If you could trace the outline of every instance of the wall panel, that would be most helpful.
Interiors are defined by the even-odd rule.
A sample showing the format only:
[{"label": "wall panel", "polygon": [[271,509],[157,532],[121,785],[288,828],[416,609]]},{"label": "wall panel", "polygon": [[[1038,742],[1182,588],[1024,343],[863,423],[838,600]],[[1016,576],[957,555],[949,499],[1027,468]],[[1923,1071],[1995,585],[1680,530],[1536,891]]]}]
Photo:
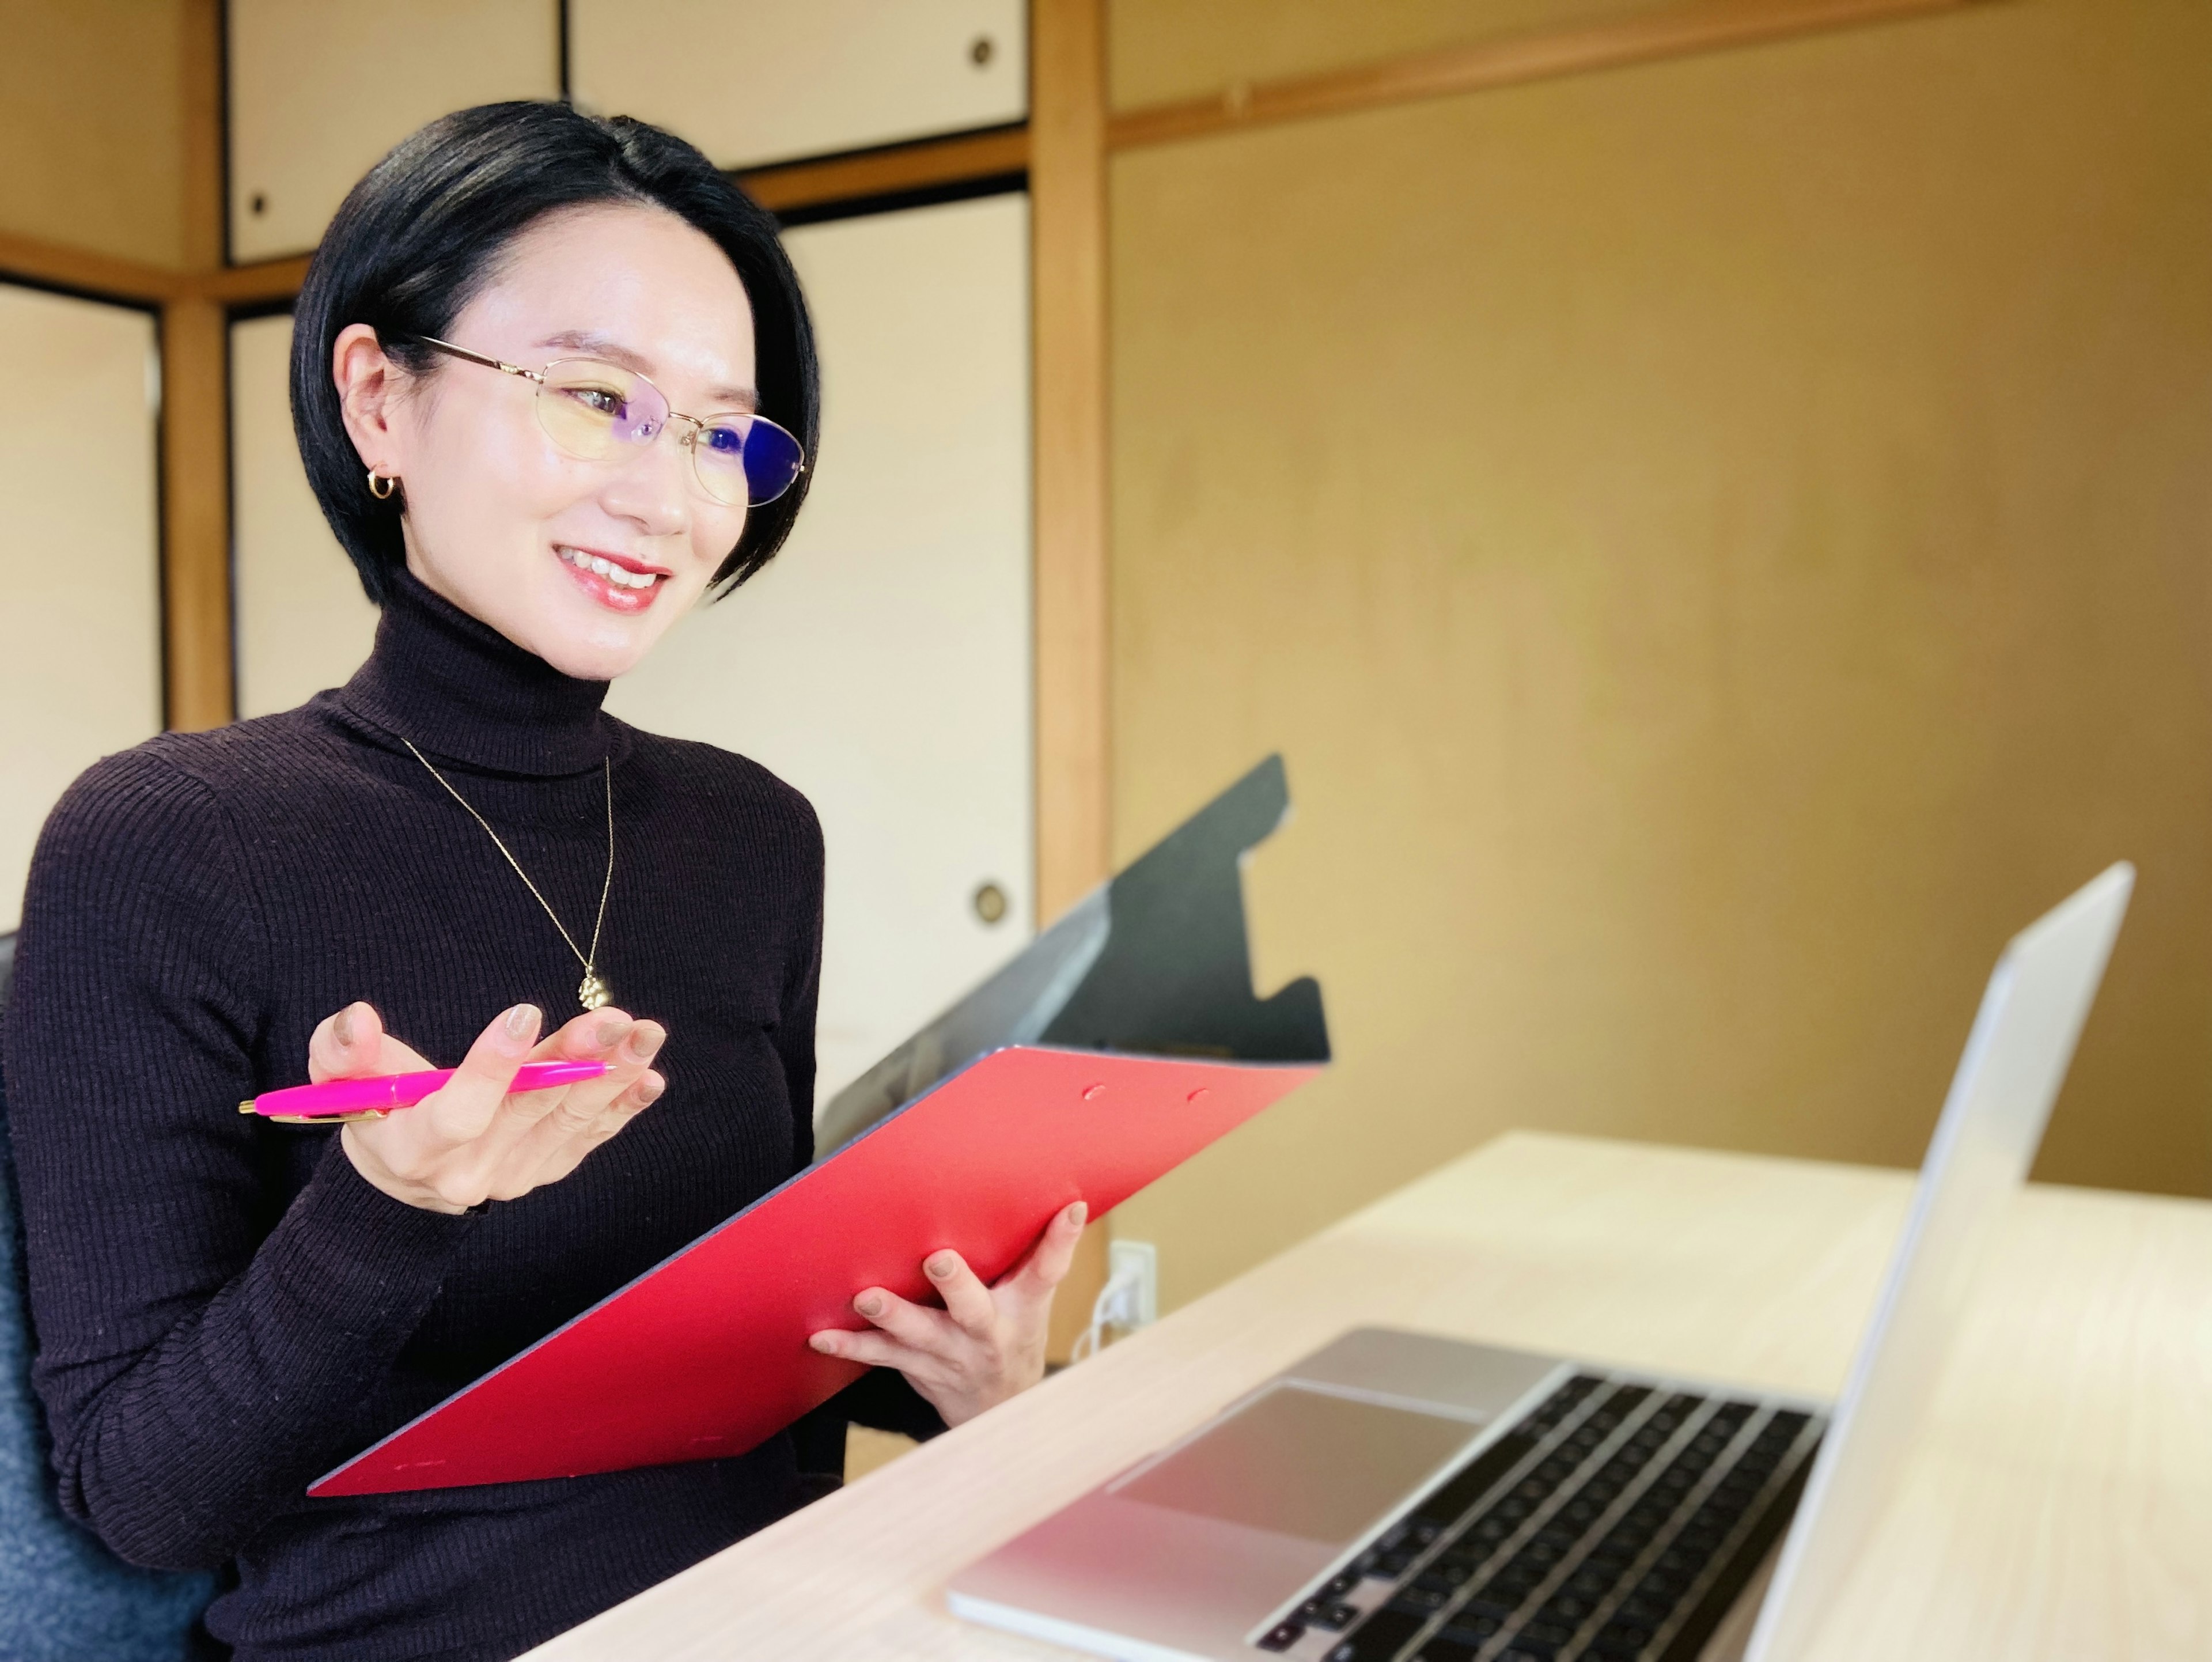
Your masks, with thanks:
[{"label": "wall panel", "polygon": [[[684,620],[646,662],[612,689],[608,708],[648,729],[709,741],[757,758],[805,793],[822,816],[828,850],[827,922],[818,1049],[823,1095],[848,1081],[1016,951],[1034,930],[1027,202],[1012,195],[795,228],[787,239],[816,316],[823,367],[824,423],[816,479],[793,538],[766,570],[732,596]],[[1010,909],[994,923],[978,916],[972,897],[987,881],[1001,888]]]},{"label": "wall panel", "polygon": [[1026,7],[1023,0],[814,0],[797,7],[772,0],[570,0],[571,78],[579,104],[603,113],[635,115],[679,132],[725,168],[753,166],[1018,122],[1027,111]]},{"label": "wall panel", "polygon": [[288,383],[292,324],[288,314],[237,322],[231,328],[231,405],[233,439],[233,576],[238,708],[240,716],[260,715],[294,708],[318,691],[343,684],[368,654],[378,617],[313,497],[301,460],[290,417]]},{"label": "wall panel", "polygon": [[1116,1228],[1159,1243],[1164,1292],[1182,1300],[1445,1158],[1516,1123],[1899,1164],[1919,1157],[1989,966],[2008,934],[2115,856],[2140,862],[2142,886],[2039,1168],[2057,1179],[2212,1193],[2212,307],[2211,12],[2176,0],[2027,0],[1915,22],[1126,154],[1114,166],[1115,787],[1117,855],[1133,855],[1267,749],[1285,751],[1299,815],[1250,874],[1262,979],[1322,976],[1342,1059],[1332,1075],[1131,1202]]},{"label": "wall panel", "polygon": [[142,741],[161,730],[162,716],[156,454],[157,385],[155,321],[143,312],[0,284],[0,371],[15,394],[0,402],[0,502],[6,505],[7,534],[0,547],[0,932],[15,928],[34,840],[46,816],[73,777],[100,757]]},{"label": "wall panel", "polygon": [[185,223],[185,0],[0,0],[0,231],[161,266],[187,264]]},{"label": "wall panel", "polygon": [[1113,0],[1109,8],[1111,101],[1115,111],[1214,94],[1238,83],[1309,75],[1535,31],[1567,27],[1666,8],[1681,9],[1686,0],[1362,0],[1355,5],[1327,0]]},{"label": "wall panel", "polygon": [[455,109],[491,101],[558,97],[558,8],[554,0],[384,0],[377,5],[329,4],[324,0],[228,0],[231,254],[242,262],[309,251],[353,184],[392,146],[432,118]]}]

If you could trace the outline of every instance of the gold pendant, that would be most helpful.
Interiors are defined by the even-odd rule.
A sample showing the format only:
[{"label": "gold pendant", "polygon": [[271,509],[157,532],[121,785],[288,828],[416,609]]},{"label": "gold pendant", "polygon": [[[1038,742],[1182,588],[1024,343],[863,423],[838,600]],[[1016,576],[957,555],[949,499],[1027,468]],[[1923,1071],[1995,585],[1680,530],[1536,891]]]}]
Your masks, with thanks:
[{"label": "gold pendant", "polygon": [[587,1012],[604,1007],[611,1001],[612,995],[605,982],[594,970],[587,970],[577,989],[577,995],[584,1010]]}]

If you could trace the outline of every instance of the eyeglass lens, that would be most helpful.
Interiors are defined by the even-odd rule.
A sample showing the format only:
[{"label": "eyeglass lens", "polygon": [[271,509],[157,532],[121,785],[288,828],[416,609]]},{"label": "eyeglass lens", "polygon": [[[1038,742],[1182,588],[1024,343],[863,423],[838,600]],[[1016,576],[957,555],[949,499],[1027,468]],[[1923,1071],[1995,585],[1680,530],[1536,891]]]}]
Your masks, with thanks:
[{"label": "eyeglass lens", "polygon": [[[658,438],[672,416],[665,399],[651,382],[616,365],[592,360],[565,360],[548,366],[536,400],[541,424],[557,447],[580,460],[605,460],[623,447],[649,445]],[[695,473],[708,494],[731,505],[764,504],[781,496],[794,483],[804,464],[803,450],[794,435],[763,416],[733,413],[708,418],[702,427],[678,436],[691,452]]]}]

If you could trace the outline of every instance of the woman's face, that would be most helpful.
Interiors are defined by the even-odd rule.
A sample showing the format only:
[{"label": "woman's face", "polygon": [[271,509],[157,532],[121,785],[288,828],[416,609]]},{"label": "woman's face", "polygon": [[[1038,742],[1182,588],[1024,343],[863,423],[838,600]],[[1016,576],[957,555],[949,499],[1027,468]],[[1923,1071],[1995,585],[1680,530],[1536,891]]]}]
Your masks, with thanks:
[{"label": "woman's face", "polygon": [[[605,681],[630,670],[700,594],[742,532],[747,509],[710,497],[698,483],[681,422],[671,422],[649,446],[622,445],[605,460],[580,460],[556,447],[537,417],[535,382],[451,358],[416,380],[385,356],[372,330],[356,324],[338,335],[332,363],[349,431],[365,466],[402,482],[408,569],[433,590],[571,677]],[[548,216],[518,236],[444,337],[456,345],[535,371],[556,360],[593,356],[647,376],[676,411],[705,416],[755,408],[753,320],[743,287],[726,256],[702,234],[669,212],[642,205],[597,205]],[[613,578],[591,569],[596,560],[620,569]]]}]

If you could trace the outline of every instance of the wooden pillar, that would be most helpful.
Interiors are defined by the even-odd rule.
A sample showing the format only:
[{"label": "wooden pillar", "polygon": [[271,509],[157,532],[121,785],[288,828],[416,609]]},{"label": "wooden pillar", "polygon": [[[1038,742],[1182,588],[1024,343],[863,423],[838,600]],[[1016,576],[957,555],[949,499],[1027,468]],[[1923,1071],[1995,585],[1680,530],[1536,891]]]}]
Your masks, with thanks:
[{"label": "wooden pillar", "polygon": [[[173,729],[221,726],[234,716],[230,578],[227,314],[221,302],[189,291],[165,302],[161,318],[161,435],[166,720]],[[184,255],[186,270],[196,277],[214,272],[222,265],[222,15],[220,0],[191,0],[185,9],[184,172]]]},{"label": "wooden pillar", "polygon": [[[1047,923],[1110,874],[1106,253],[1106,100],[1103,0],[1032,0],[1030,155],[1033,251],[1036,874],[1038,919]],[[1064,1359],[1105,1279],[1106,1231],[1091,1229],[1056,1304],[1051,1355]]]},{"label": "wooden pillar", "polygon": [[1037,882],[1040,920],[1054,916],[1110,873],[1108,630],[1105,93],[1102,0],[1036,0],[1032,33],[1033,74],[1030,149],[1034,252]]}]

